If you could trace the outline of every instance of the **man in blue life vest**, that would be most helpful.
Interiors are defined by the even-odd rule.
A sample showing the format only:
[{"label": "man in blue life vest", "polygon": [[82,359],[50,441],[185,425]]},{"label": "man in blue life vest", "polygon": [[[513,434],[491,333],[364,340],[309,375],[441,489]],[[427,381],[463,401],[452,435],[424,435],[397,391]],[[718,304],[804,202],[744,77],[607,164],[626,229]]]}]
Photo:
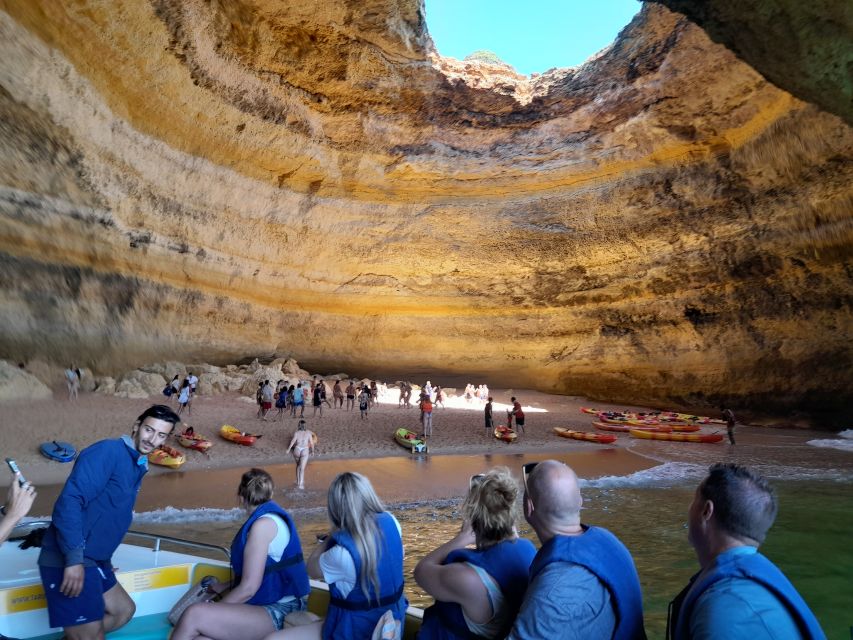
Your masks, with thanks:
[{"label": "man in blue life vest", "polygon": [[524,601],[507,640],[559,639],[594,640],[637,640],[645,638],[641,590],[638,575],[629,551],[613,534],[603,528],[581,524],[580,517],[582,499],[577,476],[571,468],[558,461],[549,460],[524,465],[524,505],[525,517],[535,531],[542,545],[530,568],[528,585]]},{"label": "man in blue life vest", "polygon": [[38,562],[45,594],[51,627],[62,627],[68,640],[101,640],[105,634],[126,624],[135,614],[135,603],[116,579],[111,558],[130,526],[136,497],[148,468],[147,455],[163,444],[180,418],[164,405],[153,405],[139,416],[130,436],[96,442],[81,452],[54,506],[51,525],[45,533]]},{"label": "man in blue life vest", "polygon": [[695,550],[701,569],[670,605],[667,634],[670,639],[700,639],[723,638],[729,640],[826,639],[817,619],[790,582],[778,568],[757,550],[778,514],[776,496],[767,481],[749,469],[735,464],[715,464],[697,489],[688,513],[688,539]]}]

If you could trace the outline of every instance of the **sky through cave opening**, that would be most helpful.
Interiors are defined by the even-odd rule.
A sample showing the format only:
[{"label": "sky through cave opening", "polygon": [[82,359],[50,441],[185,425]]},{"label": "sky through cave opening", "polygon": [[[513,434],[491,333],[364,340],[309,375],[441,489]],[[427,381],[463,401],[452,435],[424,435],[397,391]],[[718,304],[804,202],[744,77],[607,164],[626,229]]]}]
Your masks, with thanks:
[{"label": "sky through cave opening", "polygon": [[613,42],[617,35],[631,20],[643,5],[637,0],[601,0],[594,2],[575,0],[530,0],[526,3],[515,0],[425,0],[428,30],[440,55],[462,60],[475,52],[480,59],[489,59],[490,52],[522,74],[541,73],[551,68],[576,66]]}]

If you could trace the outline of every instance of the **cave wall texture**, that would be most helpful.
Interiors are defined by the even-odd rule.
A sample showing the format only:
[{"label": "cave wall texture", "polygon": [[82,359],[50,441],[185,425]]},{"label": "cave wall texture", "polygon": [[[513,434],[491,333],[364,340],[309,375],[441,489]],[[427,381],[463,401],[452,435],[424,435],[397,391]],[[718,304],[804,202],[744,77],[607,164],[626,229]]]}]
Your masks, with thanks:
[{"label": "cave wall texture", "polygon": [[489,377],[490,382],[628,402],[710,407],[721,402],[771,415],[803,416],[825,426],[850,421],[853,396],[853,185],[849,3],[810,4],[834,29],[815,27],[796,2],[666,2],[645,4],[612,46],[576,69],[552,70],[529,79],[501,66],[443,59],[433,50],[420,0],[65,0],[0,0],[0,358],[74,361],[105,373],[160,360],[228,362],[263,354],[291,355],[312,368],[391,376],[434,370]]}]

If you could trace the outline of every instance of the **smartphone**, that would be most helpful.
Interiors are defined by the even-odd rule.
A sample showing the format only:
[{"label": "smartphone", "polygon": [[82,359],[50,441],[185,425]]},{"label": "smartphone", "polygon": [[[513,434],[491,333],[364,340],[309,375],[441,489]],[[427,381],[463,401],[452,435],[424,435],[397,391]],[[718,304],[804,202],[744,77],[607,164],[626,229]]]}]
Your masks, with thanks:
[{"label": "smartphone", "polygon": [[27,482],[20,470],[15,460],[7,457],[6,462],[13,474],[18,474],[18,481],[20,486],[22,486]]}]

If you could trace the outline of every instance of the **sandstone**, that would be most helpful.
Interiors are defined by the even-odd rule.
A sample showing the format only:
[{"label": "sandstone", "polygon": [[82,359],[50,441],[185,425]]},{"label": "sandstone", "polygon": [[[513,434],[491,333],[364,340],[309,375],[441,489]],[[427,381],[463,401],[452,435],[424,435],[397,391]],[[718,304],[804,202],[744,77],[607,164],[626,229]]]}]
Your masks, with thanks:
[{"label": "sandstone", "polygon": [[[845,425],[853,416],[853,278],[853,195],[849,15],[827,0],[810,3],[667,0],[645,4],[613,43],[581,65],[524,77],[501,65],[443,58],[432,45],[419,1],[363,1],[356,12],[342,0],[283,3],[266,0],[125,2],[6,0],[0,12],[0,295],[0,355],[13,361],[38,359],[63,369],[71,360],[110,377],[155,360],[164,379],[186,374],[185,362],[256,362],[226,372],[255,375],[275,353],[278,378],[309,378],[296,359],[315,371],[349,370],[380,379],[469,374],[489,383],[650,405],[736,408],[777,416],[796,411],[820,425]],[[145,392],[137,380],[120,393]]]},{"label": "sandstone", "polygon": [[114,395],[127,398],[146,398],[153,395],[157,395],[161,394],[163,389],[166,385],[166,379],[160,374],[147,372],[140,370],[136,370],[127,373],[116,382]]},{"label": "sandstone", "polygon": [[38,400],[49,399],[53,397],[53,393],[49,387],[42,382],[34,375],[20,368],[16,364],[0,359],[0,402],[10,402],[24,400]]}]

